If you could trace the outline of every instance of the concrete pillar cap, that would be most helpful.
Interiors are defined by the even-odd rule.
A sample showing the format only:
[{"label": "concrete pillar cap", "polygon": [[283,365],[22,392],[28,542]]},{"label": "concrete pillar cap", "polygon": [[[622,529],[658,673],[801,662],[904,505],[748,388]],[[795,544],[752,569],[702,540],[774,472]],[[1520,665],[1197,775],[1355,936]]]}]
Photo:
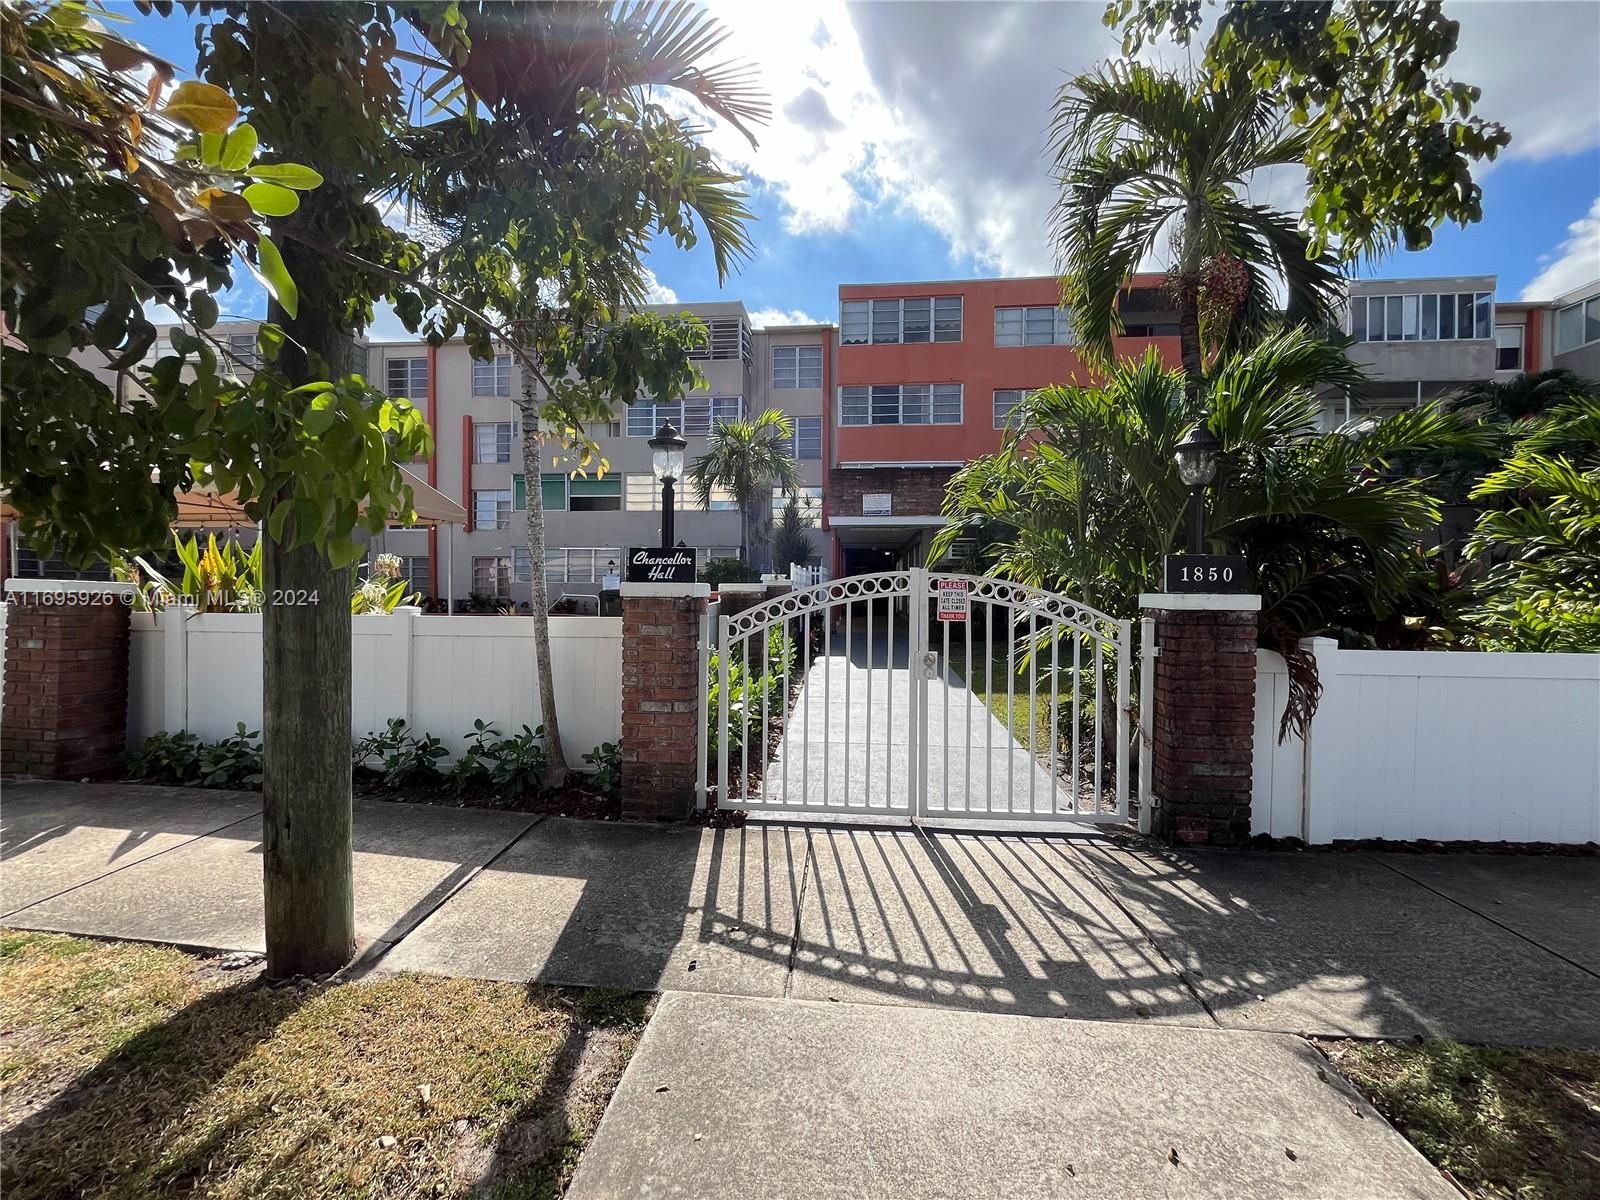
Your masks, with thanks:
[{"label": "concrete pillar cap", "polygon": [[1142,593],[1139,598],[1140,608],[1173,611],[1260,611],[1262,604],[1261,595],[1212,593]]}]

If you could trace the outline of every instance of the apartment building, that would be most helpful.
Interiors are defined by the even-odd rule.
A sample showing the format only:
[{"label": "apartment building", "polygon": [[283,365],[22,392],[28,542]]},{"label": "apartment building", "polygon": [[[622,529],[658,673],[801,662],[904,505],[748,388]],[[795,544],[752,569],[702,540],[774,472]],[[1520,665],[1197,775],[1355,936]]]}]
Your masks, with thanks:
[{"label": "apartment building", "polygon": [[[851,574],[925,562],[932,536],[944,524],[940,512],[946,483],[959,466],[999,447],[1010,411],[1028,392],[1050,384],[1088,382],[1092,375],[1079,355],[1069,313],[1060,306],[1060,280],[1046,277],[841,286],[838,362],[833,437],[824,507],[835,573]],[[1169,363],[1178,363],[1177,316],[1161,293],[1161,276],[1137,276],[1119,302],[1126,335],[1116,341],[1118,357],[1135,357],[1154,345]]]},{"label": "apartment building", "polygon": [[[689,440],[688,462],[703,453],[713,423],[778,407],[792,417],[794,449],[804,487],[800,503],[813,518],[821,514],[832,326],[793,326],[755,330],[740,301],[651,306],[661,315],[690,312],[706,323],[710,337],[696,364],[705,382],[680,401],[661,405],[645,398],[618,412],[616,421],[588,429],[605,464],[582,468],[576,455],[549,441],[538,487],[546,516],[547,549],[543,568],[552,596],[597,593],[608,575],[618,574],[626,548],[659,543],[661,490],[654,477],[648,440],[665,420],[674,423]],[[372,343],[368,348],[369,378],[421,408],[435,431],[435,456],[423,466],[429,483],[467,509],[468,521],[460,530],[390,528],[380,548],[401,557],[408,580],[425,596],[465,601],[473,594],[526,604],[530,596],[532,568],[524,533],[529,484],[524,476],[518,410],[513,400],[521,391],[521,371],[509,353],[489,362],[475,361],[459,340],[434,349],[416,342]],[[714,494],[706,507],[680,487],[675,535],[702,559],[738,556],[740,518],[731,496]]]}]

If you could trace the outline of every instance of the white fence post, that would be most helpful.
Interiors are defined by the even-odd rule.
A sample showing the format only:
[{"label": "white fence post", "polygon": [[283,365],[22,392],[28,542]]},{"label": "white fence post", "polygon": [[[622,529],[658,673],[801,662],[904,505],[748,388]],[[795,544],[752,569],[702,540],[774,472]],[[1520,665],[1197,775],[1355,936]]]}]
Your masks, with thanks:
[{"label": "white fence post", "polygon": [[169,732],[178,732],[188,727],[188,664],[187,623],[188,609],[179,604],[170,604],[161,610],[158,621],[162,634],[161,727]]},{"label": "white fence post", "polygon": [[397,609],[384,619],[390,623],[387,627],[390,637],[394,668],[398,676],[399,686],[393,703],[409,727],[412,719],[412,699],[414,686],[413,669],[414,612],[408,609]]}]

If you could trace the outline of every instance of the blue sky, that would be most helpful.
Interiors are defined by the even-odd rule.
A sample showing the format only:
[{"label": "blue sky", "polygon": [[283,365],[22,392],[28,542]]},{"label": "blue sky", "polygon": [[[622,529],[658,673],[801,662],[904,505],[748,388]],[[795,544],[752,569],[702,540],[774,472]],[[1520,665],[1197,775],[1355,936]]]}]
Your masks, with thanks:
[{"label": "blue sky", "polygon": [[[752,193],[754,257],[721,287],[705,247],[686,252],[662,241],[647,259],[662,299],[741,298],[760,323],[834,318],[838,283],[1045,273],[1053,266],[1046,225],[1052,193],[1043,152],[1051,96],[1064,77],[1118,53],[1099,21],[1102,3],[881,3],[747,4],[732,0],[718,11],[732,31],[727,50],[757,64],[775,112],[754,150],[735,130],[713,127],[708,138],[722,160],[747,175]],[[1600,276],[1600,4],[1540,0],[1474,0],[1446,5],[1462,27],[1451,74],[1483,88],[1480,115],[1505,123],[1514,136],[1511,150],[1479,177],[1485,191],[1485,220],[1467,229],[1441,227],[1431,249],[1362,268],[1366,276],[1498,274],[1500,297],[1550,296]],[[193,33],[180,11],[176,18],[136,18],[134,35],[185,70],[193,64]],[[1296,207],[1304,184],[1290,172],[1253,185],[1254,199]],[[227,312],[258,317],[265,298],[249,280],[222,304]],[[390,317],[373,334],[403,335]],[[1156,52],[1168,61],[1183,61],[1171,48]]]}]

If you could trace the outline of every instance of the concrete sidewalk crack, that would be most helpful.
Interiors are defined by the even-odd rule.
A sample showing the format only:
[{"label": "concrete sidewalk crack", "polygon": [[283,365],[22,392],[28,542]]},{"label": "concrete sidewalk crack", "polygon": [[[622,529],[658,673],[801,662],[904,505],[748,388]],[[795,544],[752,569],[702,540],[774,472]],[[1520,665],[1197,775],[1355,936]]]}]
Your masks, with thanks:
[{"label": "concrete sidewalk crack", "polygon": [[806,852],[803,859],[800,886],[796,898],[794,920],[791,935],[791,943],[787,959],[783,993],[783,999],[791,998],[791,991],[800,938],[802,917],[809,880],[814,862],[814,854],[812,842],[812,830],[806,829]]},{"label": "concrete sidewalk crack", "polygon": [[407,917],[400,918],[404,926],[398,936],[391,938],[377,938],[353,961],[337,974],[339,981],[357,981],[376,970],[390,953],[453,898],[513,849],[528,833],[545,821],[548,814],[538,814],[489,858],[467,873],[417,917],[405,924]]},{"label": "concrete sidewalk crack", "polygon": [[195,835],[175,844],[141,858],[119,865],[89,879],[77,883],[15,909],[0,914],[0,921],[8,920],[31,909],[72,892],[102,881],[118,873],[150,862],[203,839],[214,836],[245,822],[262,819],[263,809]]},{"label": "concrete sidewalk crack", "polygon": [[1400,876],[1451,903],[1475,915],[1594,978],[1600,979],[1600,973],[1577,962],[1551,947],[1544,944],[1465,902],[1458,899],[1407,873],[1394,864],[1367,854],[1369,860],[1389,869]]},{"label": "concrete sidewalk crack", "polygon": [[1072,852],[1083,862],[1096,886],[1139,932],[1163,962],[1167,963],[1178,980],[1219,1029],[1225,1029],[1211,1005],[1190,978],[1188,972],[1169,955],[1152,933],[1106,882],[1096,867],[1091,854],[1072,845]]}]

